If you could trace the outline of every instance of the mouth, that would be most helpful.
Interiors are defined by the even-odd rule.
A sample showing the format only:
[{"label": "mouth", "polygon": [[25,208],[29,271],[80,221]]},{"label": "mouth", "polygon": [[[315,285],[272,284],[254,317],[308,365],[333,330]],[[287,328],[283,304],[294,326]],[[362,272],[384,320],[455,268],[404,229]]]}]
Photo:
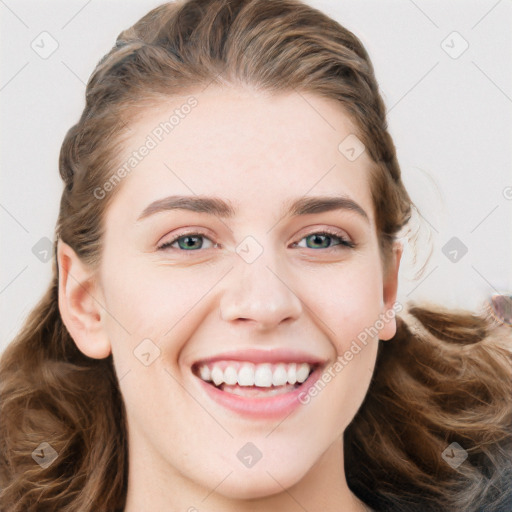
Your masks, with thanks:
[{"label": "mouth", "polygon": [[315,371],[320,367],[320,363],[296,362],[290,363],[286,362],[276,363],[256,363],[239,361],[221,360],[222,361],[195,363],[192,367],[193,374],[205,383],[221,392],[242,397],[263,399],[293,392],[304,385]]},{"label": "mouth", "polygon": [[194,362],[191,366],[194,381],[202,395],[216,408],[220,407],[220,413],[239,416],[254,420],[266,420],[287,417],[302,404],[306,405],[309,401],[303,399],[320,378],[329,360],[320,358],[308,353],[281,347],[268,350],[250,348],[227,352]]}]

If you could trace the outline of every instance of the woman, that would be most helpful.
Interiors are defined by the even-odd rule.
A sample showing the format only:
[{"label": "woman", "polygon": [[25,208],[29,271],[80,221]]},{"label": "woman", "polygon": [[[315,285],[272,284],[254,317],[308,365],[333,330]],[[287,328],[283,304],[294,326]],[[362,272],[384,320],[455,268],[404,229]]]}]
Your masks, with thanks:
[{"label": "woman", "polygon": [[1,359],[1,509],[7,511],[297,511],[505,511],[510,503],[512,433],[510,327],[488,316],[395,302],[402,247],[396,238],[410,219],[412,204],[403,183],[370,59],[356,36],[325,15],[294,0],[191,0],[161,5],[119,36],[116,45],[99,63],[87,85],[85,109],[79,122],[68,131],[61,150],[60,171],[65,184],[56,232],[54,278],[48,292]]}]

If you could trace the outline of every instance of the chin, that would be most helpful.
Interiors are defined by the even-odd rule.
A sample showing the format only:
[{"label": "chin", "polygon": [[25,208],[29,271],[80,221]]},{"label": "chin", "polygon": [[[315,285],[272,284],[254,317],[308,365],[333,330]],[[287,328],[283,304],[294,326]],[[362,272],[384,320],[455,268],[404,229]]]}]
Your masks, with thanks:
[{"label": "chin", "polygon": [[244,476],[231,482],[227,482],[231,477],[226,480],[218,490],[219,494],[231,499],[246,500],[260,499],[261,498],[278,494],[283,491],[283,487],[286,488],[286,485],[281,486],[268,475],[266,475],[260,479],[254,479],[251,477]]},{"label": "chin", "polygon": [[275,469],[262,468],[257,473],[253,473],[255,468],[241,470],[235,469],[231,475],[227,478],[217,490],[221,494],[227,498],[245,500],[257,499],[278,494],[291,487],[300,481],[301,476],[297,474],[290,474],[289,468]]}]

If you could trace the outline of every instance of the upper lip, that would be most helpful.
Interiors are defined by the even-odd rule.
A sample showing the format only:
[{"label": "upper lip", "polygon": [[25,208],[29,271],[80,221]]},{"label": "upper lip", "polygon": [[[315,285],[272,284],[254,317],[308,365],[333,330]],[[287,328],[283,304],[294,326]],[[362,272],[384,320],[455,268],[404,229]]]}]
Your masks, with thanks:
[{"label": "upper lip", "polygon": [[192,366],[211,363],[223,360],[228,360],[246,362],[251,362],[255,364],[262,363],[307,363],[311,365],[321,365],[325,363],[325,360],[314,355],[305,352],[283,348],[275,348],[266,350],[256,349],[249,349],[225,352],[221,353],[205,358],[196,361]]}]

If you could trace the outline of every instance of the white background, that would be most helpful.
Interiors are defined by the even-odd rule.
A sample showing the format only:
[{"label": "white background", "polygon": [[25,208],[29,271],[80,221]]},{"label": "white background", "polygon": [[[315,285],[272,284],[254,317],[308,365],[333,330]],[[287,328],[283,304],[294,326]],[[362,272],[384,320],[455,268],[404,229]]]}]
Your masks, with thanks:
[{"label": "white background", "polygon": [[[400,275],[399,301],[436,301],[451,307],[478,310],[493,293],[510,293],[512,289],[512,30],[512,4],[511,0],[447,1],[436,0],[353,1],[315,0],[308,3],[326,12],[357,35],[369,51],[389,114],[389,128],[396,145],[405,183],[423,218],[416,264],[412,259],[412,250],[407,247]],[[58,154],[65,133],[78,119],[84,104],[85,83],[100,58],[112,47],[118,34],[161,1],[82,0],[41,2],[21,0],[0,0],[1,46],[0,84],[1,160],[0,214],[1,246],[0,305],[0,351],[11,340],[50,282],[51,262],[42,263],[31,250],[42,237],[53,238],[62,185],[58,171]],[[60,45],[48,59],[41,58],[32,48],[44,30]],[[468,247],[468,253],[453,263],[441,250],[455,236]],[[430,252],[429,242],[433,253],[421,277],[414,281],[414,275]],[[452,58],[463,49],[465,40],[469,46],[458,58]]]}]

